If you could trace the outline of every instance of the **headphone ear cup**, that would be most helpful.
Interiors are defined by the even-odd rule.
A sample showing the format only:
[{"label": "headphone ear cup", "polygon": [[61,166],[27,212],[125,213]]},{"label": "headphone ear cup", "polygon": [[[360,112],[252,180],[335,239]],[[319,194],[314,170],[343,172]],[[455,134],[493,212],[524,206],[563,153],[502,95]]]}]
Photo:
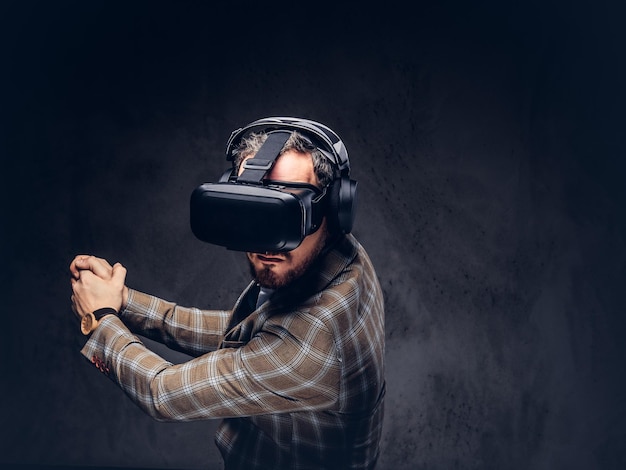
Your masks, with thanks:
[{"label": "headphone ear cup", "polygon": [[342,180],[340,191],[339,207],[338,216],[340,229],[344,233],[350,233],[352,230],[355,217],[357,202],[357,182],[346,177],[346,178]]},{"label": "headphone ear cup", "polygon": [[357,182],[345,176],[334,180],[329,189],[330,195],[328,209],[328,221],[329,227],[332,233],[350,233],[352,229],[355,216],[356,208]]}]

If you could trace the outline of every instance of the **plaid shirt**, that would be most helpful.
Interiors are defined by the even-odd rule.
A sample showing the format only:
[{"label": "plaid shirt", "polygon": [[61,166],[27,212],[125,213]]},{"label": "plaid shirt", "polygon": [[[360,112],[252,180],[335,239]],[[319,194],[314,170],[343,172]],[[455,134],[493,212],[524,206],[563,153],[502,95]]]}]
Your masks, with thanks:
[{"label": "plaid shirt", "polygon": [[[138,406],[157,420],[190,420],[223,418],[215,439],[228,469],[285,468],[309,469],[342,468],[373,468],[378,457],[383,415],[384,387],[384,313],[382,292],[367,254],[352,236],[348,235],[335,244],[308,272],[285,289],[276,291],[270,301],[255,309],[258,287],[252,282],[237,301],[232,311],[189,309],[131,289],[126,307],[119,317],[105,316],[81,352],[121,387]],[[195,358],[183,364],[173,365],[147,349],[128,329],[191,355]]]}]

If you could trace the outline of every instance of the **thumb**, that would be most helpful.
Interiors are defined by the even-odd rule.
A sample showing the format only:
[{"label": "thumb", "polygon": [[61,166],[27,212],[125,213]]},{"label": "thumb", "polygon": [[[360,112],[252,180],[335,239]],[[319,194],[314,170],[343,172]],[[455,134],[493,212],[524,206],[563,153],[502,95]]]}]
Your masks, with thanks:
[{"label": "thumb", "polygon": [[115,263],[112,269],[112,281],[118,284],[123,286],[125,282],[125,279],[127,272],[126,268],[120,263],[118,262],[119,263]]}]

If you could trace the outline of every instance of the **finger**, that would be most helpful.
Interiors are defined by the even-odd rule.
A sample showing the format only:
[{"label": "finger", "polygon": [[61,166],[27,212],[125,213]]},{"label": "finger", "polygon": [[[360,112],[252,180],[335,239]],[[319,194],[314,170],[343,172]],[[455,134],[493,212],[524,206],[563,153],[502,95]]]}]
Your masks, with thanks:
[{"label": "finger", "polygon": [[79,279],[71,279],[72,285],[74,286],[79,284],[83,285],[89,285],[91,281],[97,278],[101,280],[109,280],[107,279],[103,279],[98,276],[90,270],[81,270],[80,273]]},{"label": "finger", "polygon": [[77,261],[82,258],[89,256],[90,255],[77,255],[72,261],[70,264],[69,269],[73,277],[78,279],[79,275],[79,271],[76,265]]},{"label": "finger", "polygon": [[103,279],[110,279],[112,274],[112,267],[105,259],[99,258],[92,256],[83,255],[75,258],[75,262],[74,267],[78,270],[88,270],[92,272],[97,276]]},{"label": "finger", "polygon": [[80,271],[86,269],[90,269],[88,262],[88,258],[96,258],[89,255],[84,254],[80,255],[77,255],[72,261],[70,265],[70,271],[73,277],[79,278]]},{"label": "finger", "polygon": [[113,266],[111,279],[117,284],[121,286],[123,286],[125,282],[125,279],[127,272],[126,268],[120,263],[118,262]]}]

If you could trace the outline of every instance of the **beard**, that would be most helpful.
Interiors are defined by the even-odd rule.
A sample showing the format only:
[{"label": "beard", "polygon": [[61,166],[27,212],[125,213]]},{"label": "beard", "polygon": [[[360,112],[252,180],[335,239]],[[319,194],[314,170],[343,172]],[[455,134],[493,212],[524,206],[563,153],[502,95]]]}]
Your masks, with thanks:
[{"label": "beard", "polygon": [[311,263],[288,270],[285,274],[279,275],[269,266],[266,266],[261,269],[257,270],[250,261],[249,263],[250,271],[252,276],[261,287],[274,290],[284,287],[288,285],[303,274]]},{"label": "beard", "polygon": [[[307,272],[310,267],[315,262],[325,246],[327,239],[327,233],[324,233],[320,241],[300,262],[283,273],[277,273],[270,264],[257,269],[252,262],[248,259],[250,272],[255,281],[262,287],[273,290],[282,288],[287,286]],[[282,253],[287,263],[291,263],[293,258],[290,252]]]}]

